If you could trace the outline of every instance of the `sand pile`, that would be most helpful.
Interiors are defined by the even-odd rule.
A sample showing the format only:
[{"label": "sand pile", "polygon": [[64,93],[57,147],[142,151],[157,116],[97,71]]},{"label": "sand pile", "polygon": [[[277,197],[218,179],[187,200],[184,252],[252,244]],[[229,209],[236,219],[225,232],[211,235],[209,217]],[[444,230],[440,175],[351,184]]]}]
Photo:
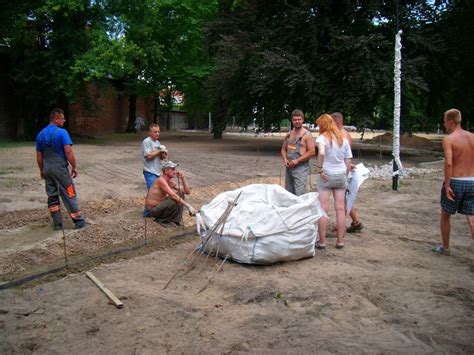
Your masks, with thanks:
[{"label": "sand pile", "polygon": [[[418,136],[413,134],[412,135],[408,134],[402,134],[400,137],[400,142],[401,146],[413,148],[433,150],[440,150],[442,146],[438,143],[423,137]],[[392,145],[393,140],[392,133],[387,132],[387,133],[375,137],[370,140],[371,143],[376,144]]]}]

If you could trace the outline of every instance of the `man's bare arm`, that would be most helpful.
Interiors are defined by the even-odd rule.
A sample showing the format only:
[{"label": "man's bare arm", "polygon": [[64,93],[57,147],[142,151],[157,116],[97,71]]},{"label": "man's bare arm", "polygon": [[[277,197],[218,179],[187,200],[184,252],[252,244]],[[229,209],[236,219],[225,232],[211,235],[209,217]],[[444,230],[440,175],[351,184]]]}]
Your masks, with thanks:
[{"label": "man's bare arm", "polygon": [[286,137],[282,145],[281,152],[281,156],[284,162],[285,166],[288,166],[287,153],[287,139]]},{"label": "man's bare arm", "polygon": [[306,147],[306,151],[300,158],[296,159],[297,163],[300,163],[308,160],[314,155],[315,149],[315,144],[311,134],[307,135],[305,135],[304,140],[305,138]]},{"label": "man's bare arm", "polygon": [[444,153],[444,185],[446,192],[447,199],[454,200],[454,195],[453,191],[450,186],[450,181],[452,176],[453,166],[453,158],[452,145],[448,136],[443,139],[442,144],[443,149]]},{"label": "man's bare arm", "polygon": [[189,212],[192,216],[196,215],[197,212],[195,208],[193,207],[187,202],[172,190],[172,189],[164,179],[160,178],[159,179],[155,180],[159,182],[160,189],[166,194],[168,194],[170,198],[187,208]]},{"label": "man's bare arm", "polygon": [[74,179],[78,174],[75,156],[73,152],[72,147],[71,145],[64,145],[64,149],[67,159],[71,166],[71,175]]},{"label": "man's bare arm", "polygon": [[343,131],[344,133],[344,138],[346,138],[347,139],[350,146],[352,147],[352,138],[349,132],[345,130]]},{"label": "man's bare arm", "polygon": [[190,193],[190,188],[186,178],[185,177],[184,173],[182,171],[178,171],[176,174],[177,179],[180,179],[181,183],[179,184],[180,192],[184,193],[185,195],[189,195]]},{"label": "man's bare arm", "polygon": [[145,154],[145,158],[148,160],[151,160],[158,156],[162,152],[160,151],[162,150],[159,149],[155,150],[151,152],[146,155]]},{"label": "man's bare arm", "polygon": [[179,195],[176,193],[164,178],[159,178],[156,180],[158,183],[158,185],[164,195],[168,195],[170,198],[179,203],[181,203]]},{"label": "man's bare arm", "polygon": [[40,171],[40,175],[42,179],[44,178],[43,163],[43,152],[38,152],[37,150],[36,155],[37,164],[38,166]]}]

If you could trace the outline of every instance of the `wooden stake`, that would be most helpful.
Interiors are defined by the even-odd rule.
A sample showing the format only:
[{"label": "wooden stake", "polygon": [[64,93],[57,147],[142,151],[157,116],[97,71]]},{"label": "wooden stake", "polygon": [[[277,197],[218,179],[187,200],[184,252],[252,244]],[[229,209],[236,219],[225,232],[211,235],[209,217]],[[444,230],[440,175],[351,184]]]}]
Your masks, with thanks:
[{"label": "wooden stake", "polygon": [[85,272],[86,276],[99,287],[100,290],[114,303],[117,308],[123,308],[123,304],[108,288],[104,286],[102,282],[95,277],[92,273],[93,272]]},{"label": "wooden stake", "polygon": [[204,291],[214,278],[215,276],[220,270],[226,261],[229,255],[226,255],[222,262],[216,270],[207,281],[205,285],[199,290],[197,294],[198,294]]},{"label": "wooden stake", "polygon": [[[184,192],[183,192],[181,197],[180,181],[180,177],[178,176],[177,175],[178,192],[179,196],[184,200],[185,200],[185,196]],[[181,215],[181,220],[180,222],[183,230],[185,229],[184,222],[183,212]]]},{"label": "wooden stake", "polygon": [[258,170],[259,154],[259,145],[257,145],[256,163],[255,167],[256,171],[255,172],[256,177],[258,177]]},{"label": "wooden stake", "polygon": [[224,226],[233,208],[237,205],[237,201],[238,201],[242,193],[242,190],[238,195],[233,202],[228,202],[228,206],[224,212],[208,233],[204,236],[204,240],[202,244],[201,251],[201,256],[205,251],[205,247],[207,243],[213,236],[214,232],[216,232],[219,227],[221,226],[221,230],[220,234],[222,235],[223,230],[223,226]]},{"label": "wooden stake", "polygon": [[148,244],[147,237],[147,217],[144,217],[144,245],[146,246]]},{"label": "wooden stake", "polygon": [[[207,243],[213,237],[213,233],[216,232],[219,227],[225,223],[232,210],[237,204],[237,202],[243,192],[241,191],[238,195],[233,202],[229,202],[227,207],[223,213],[212,227],[206,234],[203,238],[203,241],[198,243],[198,244],[188,256],[178,269],[172,276],[162,289],[165,290],[169,285],[172,281],[179,273],[188,262],[190,259],[189,271],[193,268],[196,261],[197,263],[197,257],[203,254]],[[200,244],[201,248],[201,254],[198,249]],[[222,228],[221,231],[222,234]]]},{"label": "wooden stake", "polygon": [[176,271],[165,285],[162,290],[164,290],[168,287],[171,282],[178,274],[182,269],[183,267],[193,255],[197,249],[197,247],[193,249],[193,250],[188,256],[185,260],[180,266],[178,270]]},{"label": "wooden stake", "polygon": [[308,191],[310,191],[311,193],[312,189],[312,181],[311,166],[311,160],[309,163],[309,187]]}]

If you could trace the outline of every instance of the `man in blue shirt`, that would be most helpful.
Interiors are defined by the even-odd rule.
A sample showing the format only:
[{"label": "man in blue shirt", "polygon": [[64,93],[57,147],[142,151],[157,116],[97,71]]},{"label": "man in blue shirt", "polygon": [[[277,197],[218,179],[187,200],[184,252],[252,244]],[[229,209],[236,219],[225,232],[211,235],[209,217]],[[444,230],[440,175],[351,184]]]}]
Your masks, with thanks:
[{"label": "man in blue shirt", "polygon": [[[59,196],[60,196],[75,225],[75,229],[79,229],[85,227],[85,221],[81,213],[73,180],[78,174],[76,160],[72,148],[72,141],[67,131],[62,128],[65,121],[63,109],[55,108],[50,112],[50,123],[38,135],[36,139],[36,150],[37,162],[40,172],[41,178],[45,179],[45,185],[48,198],[48,208],[52,216],[54,223],[54,229],[59,230],[63,229],[62,219],[60,209]],[[71,171],[67,168],[71,164]]]}]

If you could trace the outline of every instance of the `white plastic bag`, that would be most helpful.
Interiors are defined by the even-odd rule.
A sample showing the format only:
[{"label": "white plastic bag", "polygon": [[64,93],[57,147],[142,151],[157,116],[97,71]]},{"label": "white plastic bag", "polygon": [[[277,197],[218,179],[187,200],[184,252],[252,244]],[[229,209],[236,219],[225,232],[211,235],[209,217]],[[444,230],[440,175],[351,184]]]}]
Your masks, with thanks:
[{"label": "white plastic bag", "polygon": [[356,165],[349,183],[348,187],[348,191],[346,194],[346,213],[349,214],[351,210],[357,195],[359,189],[362,183],[368,178],[369,174],[369,170],[361,163]]},{"label": "white plastic bag", "polygon": [[[317,221],[323,214],[319,204],[318,193],[311,192],[298,197],[288,192],[279,185],[261,184],[253,184],[231,191],[221,193],[208,204],[202,207],[197,218],[198,232],[201,236],[203,249],[208,253],[216,253],[222,257],[228,257],[238,262],[244,263],[269,264],[280,261],[296,260],[314,256],[314,249],[317,233]],[[215,232],[209,233],[212,227],[223,213],[229,204],[233,202],[240,192],[243,192],[227,219],[221,234],[221,228],[217,228]]]}]

